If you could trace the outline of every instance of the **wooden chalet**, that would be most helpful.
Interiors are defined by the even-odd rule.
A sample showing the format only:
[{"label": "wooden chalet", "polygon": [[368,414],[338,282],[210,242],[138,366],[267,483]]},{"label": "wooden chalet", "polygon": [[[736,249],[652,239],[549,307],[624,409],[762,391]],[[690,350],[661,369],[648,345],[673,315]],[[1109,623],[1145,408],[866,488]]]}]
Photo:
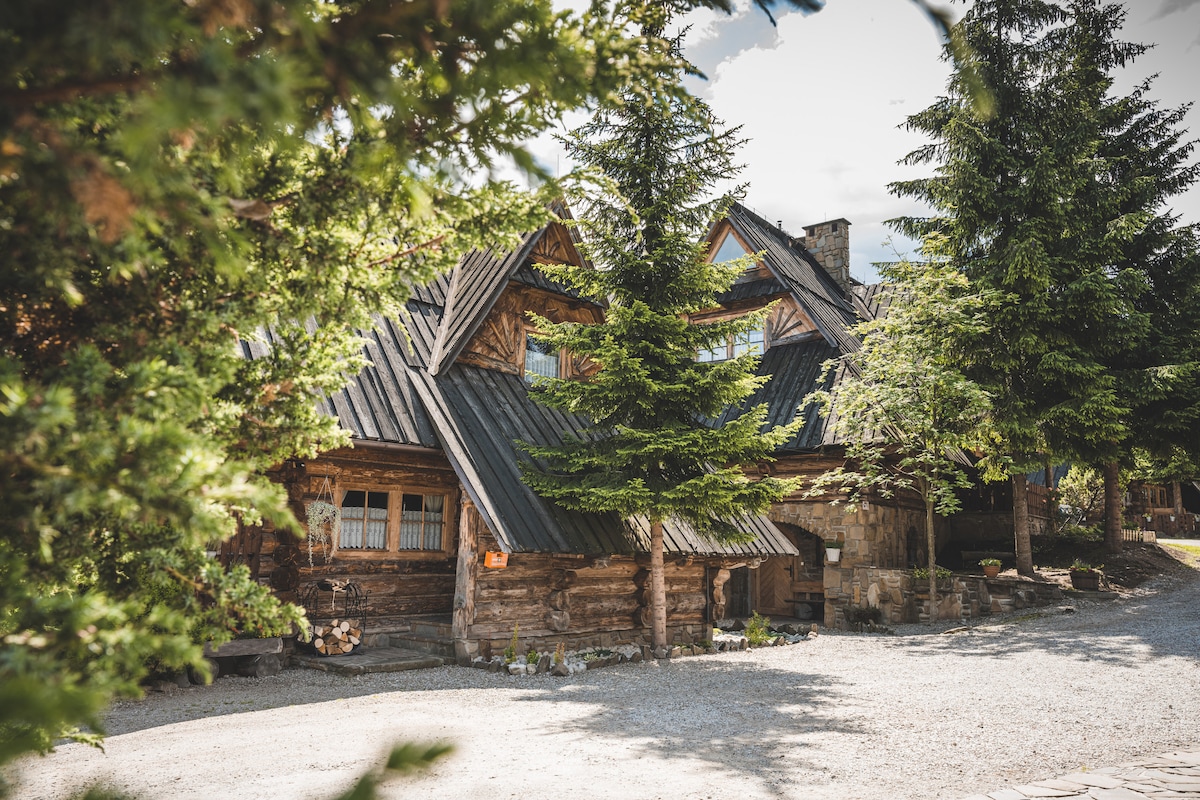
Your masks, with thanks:
[{"label": "wooden chalet", "polygon": [[[531,375],[582,377],[589,366],[565,352],[549,352],[533,338],[529,311],[555,321],[599,322],[605,310],[549,279],[538,265],[583,262],[570,228],[557,222],[527,236],[513,253],[471,252],[451,272],[415,292],[402,319],[379,319],[364,340],[371,365],[323,405],[352,434],[354,445],[306,462],[285,462],[272,475],[287,487],[296,515],[303,521],[307,504],[322,498],[341,510],[340,531],[326,547],[251,528],[223,548],[226,559],[243,559],[285,599],[303,603],[314,620],[350,615],[361,619],[368,635],[454,657],[461,663],[503,649],[517,625],[524,646],[577,648],[649,642],[647,521],[569,511],[536,495],[521,481],[519,464],[528,457],[515,442],[550,444],[581,428],[580,420],[546,408],[532,398]],[[923,508],[917,500],[872,498],[853,514],[823,498],[792,496],[764,515],[739,521],[754,538],[747,544],[723,545],[672,519],[665,525],[669,638],[686,643],[710,638],[713,621],[752,612],[845,624],[852,606],[883,607],[885,620],[916,619],[913,593],[901,577],[910,564],[923,561]],[[708,231],[709,252],[718,260],[763,253],[713,308],[693,316],[700,323],[774,304],[762,328],[697,356],[715,362],[749,351],[762,353],[760,372],[772,377],[746,404],[767,404],[771,423],[787,423],[801,410],[806,423],[762,470],[784,476],[815,475],[842,462],[843,449],[820,414],[798,406],[822,380],[824,363],[859,347],[848,326],[880,312],[880,293],[849,279],[848,222],[841,218],[806,228],[804,237],[794,237],[739,204]],[[824,543],[841,542],[841,562],[826,563]],[[244,345],[248,357],[258,356],[259,346]]]}]

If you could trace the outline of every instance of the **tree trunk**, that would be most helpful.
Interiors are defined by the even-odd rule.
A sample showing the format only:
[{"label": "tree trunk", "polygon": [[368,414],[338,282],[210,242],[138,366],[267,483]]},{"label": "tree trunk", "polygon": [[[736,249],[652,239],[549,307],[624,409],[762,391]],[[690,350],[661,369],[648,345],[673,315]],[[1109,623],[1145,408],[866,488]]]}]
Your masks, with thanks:
[{"label": "tree trunk", "polygon": [[1058,496],[1054,481],[1054,468],[1048,459],[1045,465],[1045,483],[1047,491],[1046,504],[1047,522],[1047,532],[1052,535],[1057,532]]},{"label": "tree trunk", "polygon": [[1027,478],[1024,473],[1012,476],[1012,493],[1014,540],[1017,570],[1020,575],[1030,577],[1034,576],[1034,567],[1032,559],[1028,506]]},{"label": "tree trunk", "polygon": [[1103,464],[1105,520],[1105,550],[1110,553],[1120,553],[1123,549],[1122,518],[1122,502],[1119,472],[1119,464],[1114,461]]},{"label": "tree trunk", "polygon": [[650,579],[651,635],[652,647],[656,650],[667,647],[665,579],[664,566],[664,546],[662,520],[652,520],[651,525]]},{"label": "tree trunk", "polygon": [[1171,484],[1173,507],[1173,520],[1167,535],[1174,537],[1178,537],[1183,527],[1183,509],[1181,491],[1181,482],[1175,479]]},{"label": "tree trunk", "polygon": [[934,624],[938,617],[937,589],[936,538],[934,527],[934,499],[927,482],[922,482],[925,489],[926,521],[926,543],[928,555],[927,560],[929,575],[930,604],[929,623]]},{"label": "tree trunk", "polygon": [[470,640],[472,627],[475,620],[475,594],[476,572],[478,568],[477,531],[475,519],[476,512],[473,502],[464,496],[459,509],[459,543],[457,557],[455,585],[452,614],[452,639],[454,643],[456,661],[461,666],[469,666],[474,656],[478,653],[477,644],[473,645]]}]

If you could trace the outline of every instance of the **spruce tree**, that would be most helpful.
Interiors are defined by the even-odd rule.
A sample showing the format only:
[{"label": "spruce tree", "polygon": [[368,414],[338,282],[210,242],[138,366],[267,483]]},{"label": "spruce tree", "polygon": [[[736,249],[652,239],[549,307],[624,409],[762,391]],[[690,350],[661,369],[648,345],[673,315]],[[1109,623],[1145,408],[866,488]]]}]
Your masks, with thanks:
[{"label": "spruce tree", "polygon": [[[1124,411],[1123,424],[1112,439],[1064,441],[1064,449],[1084,462],[1101,467],[1106,479],[1106,548],[1114,552],[1122,548],[1120,466],[1134,467],[1136,450],[1148,455],[1164,479],[1179,479],[1200,453],[1195,424],[1200,416],[1200,382],[1197,375],[1200,315],[1196,310],[1200,266],[1194,228],[1180,227],[1165,203],[1197,180],[1200,165],[1187,163],[1195,143],[1185,142],[1179,126],[1188,108],[1161,109],[1149,95],[1153,79],[1147,80],[1128,95],[1112,96],[1113,71],[1139,57],[1148,47],[1115,38],[1127,14],[1122,7],[1093,0],[1075,0],[1069,7],[1072,24],[1061,32],[1065,65],[1059,77],[1064,111],[1082,138],[1095,142],[1093,156],[1079,162],[1086,175],[1072,206],[1071,225],[1063,244],[1092,279],[1090,294],[1078,292],[1069,318],[1084,325],[1097,357],[1111,375],[1116,404]],[[1088,306],[1113,308],[1117,313],[1088,321]]]},{"label": "spruce tree", "polygon": [[923,200],[934,209],[934,217],[898,219],[892,223],[905,234],[923,240],[926,257],[947,260],[981,290],[997,293],[989,325],[980,335],[964,337],[964,363],[969,375],[985,386],[992,398],[995,427],[1011,465],[1017,569],[1022,574],[1033,573],[1026,504],[1025,473],[1040,463],[1047,408],[1070,396],[1073,385],[1057,372],[1045,370],[1062,349],[1051,289],[1060,266],[1054,257],[1064,215],[1059,192],[1064,177],[1043,123],[1052,104],[1045,85],[1054,54],[1045,34],[1049,26],[1063,23],[1065,16],[1057,6],[1040,0],[980,0],[957,26],[962,38],[971,49],[976,71],[991,89],[995,113],[985,118],[969,102],[970,93],[960,74],[951,76],[947,95],[908,120],[909,128],[926,133],[934,142],[906,156],[906,164],[936,163],[935,176],[891,184],[893,193]]},{"label": "spruce tree", "polygon": [[[909,155],[909,163],[938,163],[937,176],[892,185],[896,193],[926,200],[935,210],[934,218],[898,220],[901,231],[924,237],[929,256],[947,259],[979,286],[1003,293],[994,309],[989,333],[970,342],[972,374],[989,389],[1013,480],[1014,530],[1019,572],[1032,574],[1023,473],[1039,465],[1039,454],[1104,466],[1113,494],[1118,460],[1128,457],[1153,360],[1147,348],[1152,326],[1149,270],[1171,249],[1173,219],[1161,213],[1161,200],[1194,180],[1174,126],[1179,116],[1158,112],[1145,96],[1145,85],[1128,97],[1111,97],[1112,73],[1146,49],[1114,39],[1124,11],[1096,0],[1079,0],[1064,8],[1035,0],[991,0],[975,4],[959,25],[995,98],[997,114],[985,120],[973,113],[960,77],[952,77],[949,96],[909,120],[910,127],[930,134],[935,143]],[[1108,547],[1120,549],[1119,513],[1110,513]]]},{"label": "spruce tree", "polygon": [[788,480],[748,478],[740,465],[764,461],[793,432],[789,427],[764,431],[765,408],[756,408],[718,428],[712,423],[726,408],[745,399],[763,379],[755,377],[756,357],[747,356],[720,363],[697,363],[696,353],[761,324],[762,312],[704,326],[690,323],[687,315],[713,306],[753,257],[722,264],[708,264],[702,238],[709,225],[726,209],[731,197],[714,195],[713,188],[735,178],[734,152],[739,143],[737,129],[723,129],[704,102],[681,92],[648,94],[631,89],[619,108],[601,111],[567,138],[568,151],[578,162],[601,173],[608,181],[580,202],[585,250],[594,267],[557,269],[551,274],[608,306],[605,322],[591,325],[537,321],[548,342],[594,361],[599,371],[585,381],[549,380],[536,395],[546,405],[582,415],[592,421],[585,431],[555,447],[527,448],[546,468],[526,470],[525,480],[540,494],[572,509],[646,517],[650,524],[652,641],[656,649],[666,646],[666,615],[663,573],[663,521],[674,517],[726,541],[740,536],[729,521],[744,513],[760,513],[793,488]]}]

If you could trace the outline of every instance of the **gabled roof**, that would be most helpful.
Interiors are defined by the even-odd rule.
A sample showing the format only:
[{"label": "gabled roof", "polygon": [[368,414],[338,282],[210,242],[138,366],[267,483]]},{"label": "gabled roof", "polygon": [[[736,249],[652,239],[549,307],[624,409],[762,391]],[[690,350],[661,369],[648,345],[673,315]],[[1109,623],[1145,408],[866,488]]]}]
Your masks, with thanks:
[{"label": "gabled roof", "polygon": [[[510,281],[523,272],[527,281],[529,271],[525,266],[531,251],[552,229],[564,227],[562,222],[552,222],[539,230],[523,237],[519,247],[508,253],[496,253],[491,250],[473,251],[465,256],[452,272],[446,294],[444,315],[429,362],[430,375],[438,375],[457,359],[470,340],[479,329]],[[561,219],[570,219],[569,211],[560,204],[553,204],[552,209]],[[568,230],[568,241],[578,242],[576,231]],[[577,249],[570,255],[582,265],[583,261]],[[546,284],[551,283],[542,275],[540,280]]]},{"label": "gabled roof", "polygon": [[[584,421],[537,404],[527,383],[518,375],[456,363],[457,357],[488,316],[510,281],[568,295],[572,293],[529,264],[530,257],[552,225],[523,238],[520,248],[505,255],[476,251],[465,255],[450,274],[415,290],[401,319],[375,318],[375,329],[363,334],[365,351],[371,363],[340,392],[324,400],[321,406],[357,439],[441,448],[502,549],[508,552],[607,554],[645,552],[650,548],[648,521],[570,511],[538,496],[521,479],[519,463],[530,460],[516,445],[517,439],[538,444],[557,443],[566,434],[584,431]],[[664,522],[664,547],[669,553],[742,557],[795,554],[795,546],[763,515],[736,520],[741,529],[756,535],[751,543],[725,545],[709,538],[677,519]],[[560,244],[569,240],[561,227],[554,232]],[[567,257],[579,258],[577,249]]]},{"label": "gabled roof", "polygon": [[852,352],[858,348],[857,339],[845,329],[859,322],[854,305],[846,297],[836,282],[820,265],[814,257],[783,230],[736,202],[725,217],[738,234],[754,252],[763,251],[762,263],[793,297],[826,340],[843,352]]}]

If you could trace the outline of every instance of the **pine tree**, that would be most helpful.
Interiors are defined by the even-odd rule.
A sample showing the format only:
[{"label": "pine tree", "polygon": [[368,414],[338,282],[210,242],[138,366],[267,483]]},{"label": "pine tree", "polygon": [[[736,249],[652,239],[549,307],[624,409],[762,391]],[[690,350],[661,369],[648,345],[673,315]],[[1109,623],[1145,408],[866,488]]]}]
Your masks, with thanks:
[{"label": "pine tree", "polygon": [[648,94],[630,90],[619,108],[602,111],[568,137],[568,150],[579,163],[596,170],[609,181],[579,203],[587,255],[596,268],[566,268],[551,272],[588,297],[607,302],[606,321],[595,325],[537,323],[552,347],[563,347],[598,364],[598,372],[586,381],[549,380],[537,397],[549,406],[585,416],[592,424],[578,436],[557,447],[527,449],[546,469],[526,469],[525,480],[540,494],[572,509],[646,516],[650,523],[652,640],[655,648],[666,647],[666,616],[663,571],[663,521],[676,517],[723,540],[739,536],[729,521],[746,512],[760,513],[792,488],[791,482],[770,478],[750,480],[740,466],[766,460],[792,431],[783,427],[764,432],[765,408],[756,408],[719,428],[711,423],[724,409],[745,399],[762,380],[754,375],[756,359],[752,355],[718,363],[697,363],[696,353],[760,324],[762,313],[705,325],[690,324],[688,314],[716,306],[718,294],[727,289],[752,258],[721,264],[707,263],[702,234],[727,206],[730,197],[712,195],[713,187],[736,177],[737,129],[721,130],[706,104],[681,92]]}]

